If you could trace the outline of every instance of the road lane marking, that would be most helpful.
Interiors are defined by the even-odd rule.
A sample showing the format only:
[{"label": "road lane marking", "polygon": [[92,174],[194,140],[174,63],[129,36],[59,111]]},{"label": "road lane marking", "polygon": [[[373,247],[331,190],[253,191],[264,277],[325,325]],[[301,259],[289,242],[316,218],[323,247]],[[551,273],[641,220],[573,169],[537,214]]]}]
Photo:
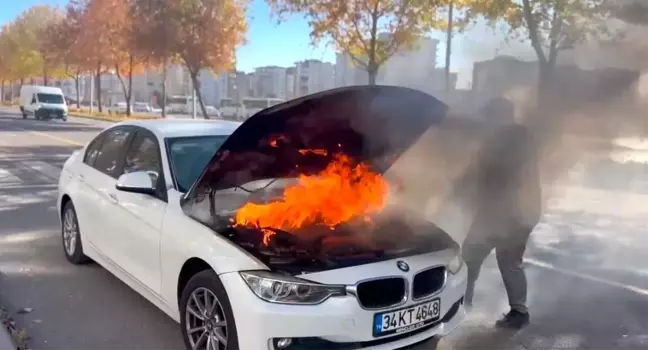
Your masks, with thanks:
[{"label": "road lane marking", "polygon": [[56,189],[58,186],[58,184],[48,183],[46,184],[0,184],[0,190],[22,190],[31,189],[35,190],[42,189]]},{"label": "road lane marking", "polygon": [[0,167],[0,183],[21,183],[23,182],[19,177],[15,175],[10,171],[6,169],[1,169]]},{"label": "road lane marking", "polygon": [[45,137],[61,142],[77,146],[82,146],[85,144],[70,139],[57,136],[42,132],[34,131],[26,129],[22,129],[29,133]]},{"label": "road lane marking", "polygon": [[44,154],[26,153],[4,154],[0,155],[0,161],[13,161],[30,160],[37,159],[42,160],[46,160],[63,161],[68,159],[72,153],[71,152],[66,154],[61,153],[59,154]]},{"label": "road lane marking", "polygon": [[587,280],[593,282],[604,284],[609,286],[619,288],[641,295],[648,297],[648,290],[640,287],[625,284],[611,280],[593,276],[588,274],[577,272],[572,270],[568,270],[557,267],[555,265],[537,260],[525,258],[524,261],[529,264],[538,267],[557,272],[574,277]]},{"label": "road lane marking", "polygon": [[22,164],[27,167],[40,173],[44,175],[51,180],[58,181],[61,170],[60,168],[54,166],[42,161],[23,161]]}]

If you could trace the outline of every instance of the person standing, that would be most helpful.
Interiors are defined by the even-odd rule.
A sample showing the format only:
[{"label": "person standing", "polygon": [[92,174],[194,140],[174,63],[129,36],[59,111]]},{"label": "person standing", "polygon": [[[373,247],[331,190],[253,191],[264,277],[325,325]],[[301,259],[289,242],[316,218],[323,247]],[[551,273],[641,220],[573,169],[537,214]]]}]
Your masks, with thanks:
[{"label": "person standing", "polygon": [[531,131],[524,125],[514,123],[514,108],[511,102],[505,99],[498,99],[485,109],[485,115],[497,128],[487,139],[479,153],[476,163],[476,195],[473,200],[475,211],[475,218],[462,245],[462,255],[468,270],[468,284],[465,297],[466,305],[472,306],[475,285],[485,258],[494,250],[499,270],[503,279],[509,302],[510,310],[504,317],[496,322],[497,327],[519,329],[527,325],[530,319],[526,303],[527,293],[527,282],[523,266],[523,257],[529,237],[541,217],[541,190],[535,145]]}]

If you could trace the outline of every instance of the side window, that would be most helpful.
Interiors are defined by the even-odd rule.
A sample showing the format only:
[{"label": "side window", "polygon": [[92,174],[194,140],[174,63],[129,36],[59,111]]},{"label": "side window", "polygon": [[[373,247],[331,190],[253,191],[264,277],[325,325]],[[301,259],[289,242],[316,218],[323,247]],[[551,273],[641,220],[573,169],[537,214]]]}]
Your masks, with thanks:
[{"label": "side window", "polygon": [[90,166],[94,166],[94,163],[99,153],[104,137],[105,139],[105,134],[100,134],[93,140],[89,144],[86,150],[83,161],[86,164]]},{"label": "side window", "polygon": [[118,178],[121,172],[123,157],[123,151],[133,131],[129,128],[117,128],[107,132],[98,154],[94,163],[94,168],[114,178]]},{"label": "side window", "polygon": [[35,104],[37,103],[36,99],[36,95],[34,93],[31,101],[31,104]]},{"label": "side window", "polygon": [[124,165],[123,173],[129,173],[139,171],[146,171],[159,191],[161,194],[165,187],[163,175],[163,171],[160,152],[158,142],[154,135],[146,131],[138,131],[135,136],[126,153]]}]

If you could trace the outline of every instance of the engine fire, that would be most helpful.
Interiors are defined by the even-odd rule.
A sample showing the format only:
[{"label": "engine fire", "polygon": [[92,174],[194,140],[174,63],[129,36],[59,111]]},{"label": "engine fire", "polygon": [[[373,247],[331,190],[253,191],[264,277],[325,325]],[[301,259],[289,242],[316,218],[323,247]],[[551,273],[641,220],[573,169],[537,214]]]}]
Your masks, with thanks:
[{"label": "engine fire", "polygon": [[[366,223],[371,223],[371,215],[382,211],[386,205],[389,188],[388,182],[379,174],[372,171],[366,164],[354,161],[350,156],[337,152],[325,169],[315,175],[300,175],[298,183],[285,189],[281,199],[263,204],[247,203],[237,211],[233,221],[233,227],[255,228],[263,232],[263,245],[268,246],[275,233],[274,229],[303,234],[310,231],[299,229],[311,227],[326,227],[333,230],[339,225],[358,219]],[[325,155],[321,150],[305,151],[306,152]]]}]

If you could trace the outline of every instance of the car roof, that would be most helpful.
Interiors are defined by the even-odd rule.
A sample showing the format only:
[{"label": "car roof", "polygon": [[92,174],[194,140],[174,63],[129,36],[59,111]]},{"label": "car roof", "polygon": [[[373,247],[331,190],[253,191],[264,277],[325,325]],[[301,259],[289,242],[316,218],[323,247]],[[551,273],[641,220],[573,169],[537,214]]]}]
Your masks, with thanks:
[{"label": "car roof", "polygon": [[53,93],[58,94],[63,93],[61,89],[57,87],[45,86],[31,85],[27,88],[32,90],[37,93],[39,92],[44,93]]},{"label": "car roof", "polygon": [[145,128],[153,132],[159,139],[174,137],[199,136],[214,136],[218,135],[227,136],[231,135],[242,123],[223,120],[197,120],[159,119],[153,119],[151,120],[137,120],[117,123],[116,125],[131,125]]}]

